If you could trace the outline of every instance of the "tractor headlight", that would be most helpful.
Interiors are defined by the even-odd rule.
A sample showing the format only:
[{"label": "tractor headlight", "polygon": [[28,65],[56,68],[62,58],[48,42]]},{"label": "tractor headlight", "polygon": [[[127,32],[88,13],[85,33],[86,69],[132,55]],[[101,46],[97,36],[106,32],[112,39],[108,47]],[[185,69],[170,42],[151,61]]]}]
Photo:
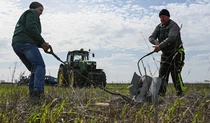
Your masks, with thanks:
[{"label": "tractor headlight", "polygon": [[91,65],[93,63],[87,63],[87,65]]},{"label": "tractor headlight", "polygon": [[94,62],[87,62],[87,65],[92,65],[96,66],[96,63]]}]

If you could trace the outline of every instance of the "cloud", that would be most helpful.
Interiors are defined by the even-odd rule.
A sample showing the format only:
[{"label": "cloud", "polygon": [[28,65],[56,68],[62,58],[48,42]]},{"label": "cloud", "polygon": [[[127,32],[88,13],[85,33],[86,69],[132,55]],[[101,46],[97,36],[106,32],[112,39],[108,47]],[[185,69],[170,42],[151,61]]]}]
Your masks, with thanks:
[{"label": "cloud", "polygon": [[[141,56],[152,50],[152,46],[147,39],[159,22],[158,13],[163,8],[167,8],[171,14],[171,18],[180,25],[183,24],[182,31],[182,40],[183,40],[186,53],[186,63],[185,67],[186,69],[184,75],[186,75],[190,67],[192,73],[196,71],[202,72],[198,67],[193,65],[201,63],[206,66],[202,69],[208,68],[207,59],[200,62],[200,54],[206,54],[210,52],[208,46],[210,30],[210,25],[208,21],[210,20],[210,0],[201,0],[175,3],[154,4],[149,5],[149,2],[154,3],[151,1],[147,1],[148,7],[144,7],[139,1],[132,0],[128,1],[123,1],[119,0],[115,1],[109,0],[83,0],[77,1],[73,0],[51,1],[42,1],[45,8],[43,15],[41,15],[42,28],[43,32],[42,34],[46,41],[50,43],[56,53],[61,53],[66,55],[67,51],[81,48],[97,50],[99,56],[102,50],[108,52],[103,58],[97,59],[99,64],[108,72],[108,81],[114,81],[116,76],[117,80],[128,80],[136,69],[136,63]],[[17,1],[9,0],[4,0],[0,2],[2,7],[0,11],[0,43],[1,52],[0,54],[1,58],[0,62],[3,63],[7,61],[11,62],[14,61],[20,61],[11,48],[11,40],[16,22],[21,14],[27,9],[22,0]],[[56,66],[48,66],[48,69],[54,69],[54,76],[57,73]],[[196,79],[193,75],[190,79]],[[158,53],[156,57],[160,57]],[[200,79],[202,79],[202,75],[200,75]],[[128,75],[125,75],[127,71]]]}]

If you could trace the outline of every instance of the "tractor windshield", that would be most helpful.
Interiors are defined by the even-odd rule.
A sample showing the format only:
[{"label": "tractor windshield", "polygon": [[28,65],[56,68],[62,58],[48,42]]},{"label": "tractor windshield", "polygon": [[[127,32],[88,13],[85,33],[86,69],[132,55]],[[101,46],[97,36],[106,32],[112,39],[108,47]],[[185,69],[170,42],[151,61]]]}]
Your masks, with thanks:
[{"label": "tractor windshield", "polygon": [[78,61],[83,60],[81,61],[85,60],[88,60],[88,54],[86,53],[78,53],[74,55],[74,61]]}]

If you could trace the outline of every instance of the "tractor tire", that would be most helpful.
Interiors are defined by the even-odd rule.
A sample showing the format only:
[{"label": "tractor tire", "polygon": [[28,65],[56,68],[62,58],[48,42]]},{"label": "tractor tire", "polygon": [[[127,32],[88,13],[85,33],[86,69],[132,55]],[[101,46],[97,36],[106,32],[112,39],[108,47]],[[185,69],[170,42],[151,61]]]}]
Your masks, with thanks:
[{"label": "tractor tire", "polygon": [[83,80],[81,75],[75,70],[71,70],[69,76],[69,82],[71,86],[72,84],[72,87],[77,88],[78,87],[79,88],[83,88],[84,86],[84,84],[82,80]]},{"label": "tractor tire", "polygon": [[57,76],[58,81],[57,79],[57,81],[58,85],[63,86],[69,86],[68,79],[67,75],[66,77],[67,71],[64,65],[61,65],[59,68]]},{"label": "tractor tire", "polygon": [[77,76],[76,72],[75,72],[72,70],[71,69],[69,76],[69,80],[70,86],[71,84],[73,88],[76,88],[78,83],[77,82],[77,78],[78,80]]},{"label": "tractor tire", "polygon": [[98,85],[99,86],[105,88],[107,83],[106,82],[106,76],[105,72],[101,71],[97,71],[99,72],[99,74],[95,80],[96,80],[95,83],[97,85],[93,85],[95,89]]},{"label": "tractor tire", "polygon": [[106,80],[106,76],[105,72],[102,71],[100,77],[100,82],[99,80],[100,83],[99,84],[103,87],[105,88],[107,83]]}]

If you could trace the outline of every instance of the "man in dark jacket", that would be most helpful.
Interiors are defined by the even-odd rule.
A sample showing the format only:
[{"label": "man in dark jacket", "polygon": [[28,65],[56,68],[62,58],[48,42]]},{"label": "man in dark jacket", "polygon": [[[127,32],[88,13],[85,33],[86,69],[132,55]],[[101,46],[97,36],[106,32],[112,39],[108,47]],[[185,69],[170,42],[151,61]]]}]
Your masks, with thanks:
[{"label": "man in dark jacket", "polygon": [[38,2],[32,2],[29,7],[30,9],[26,10],[21,16],[18,21],[15,28],[14,33],[12,40],[12,46],[14,51],[21,60],[26,67],[31,73],[29,85],[29,91],[30,97],[36,97],[40,98],[40,95],[44,94],[44,89],[45,69],[45,64],[41,54],[38,48],[42,48],[46,52],[49,48],[49,44],[45,42],[45,41],[41,35],[41,25],[39,16],[42,14],[43,10],[43,5]]},{"label": "man in dark jacket", "polygon": [[180,28],[177,24],[177,23],[170,19],[170,14],[168,10],[164,9],[160,11],[159,16],[161,23],[157,25],[154,31],[150,37],[149,36],[149,41],[156,46],[154,46],[154,51],[157,52],[162,51],[160,67],[159,73],[159,77],[162,78],[162,84],[160,89],[159,94],[160,95],[164,96],[165,95],[169,77],[169,73],[171,73],[172,80],[177,93],[177,96],[181,96],[184,94],[185,90],[181,75],[181,71],[184,64],[185,55],[183,46],[180,33]]}]

